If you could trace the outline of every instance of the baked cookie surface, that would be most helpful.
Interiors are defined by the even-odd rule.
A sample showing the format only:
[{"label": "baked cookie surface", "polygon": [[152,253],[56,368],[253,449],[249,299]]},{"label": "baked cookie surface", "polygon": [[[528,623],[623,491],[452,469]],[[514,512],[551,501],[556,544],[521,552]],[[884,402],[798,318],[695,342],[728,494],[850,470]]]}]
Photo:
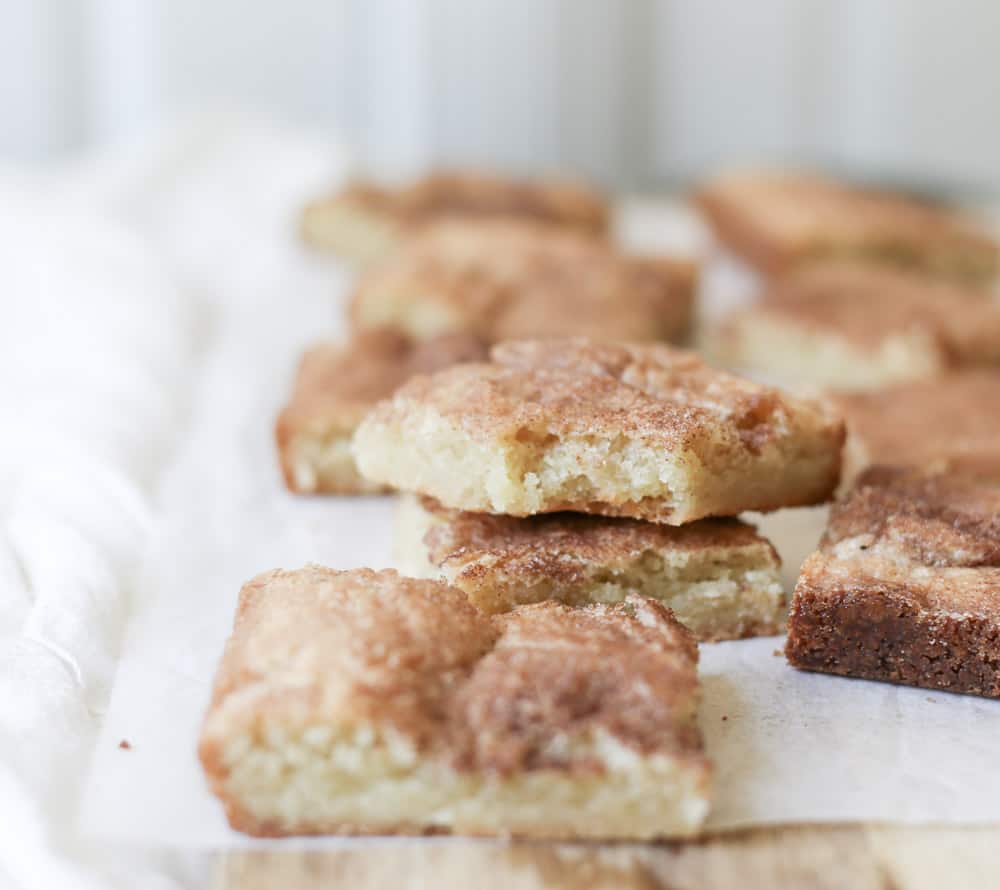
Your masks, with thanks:
[{"label": "baked cookie surface", "polygon": [[793,597],[786,654],[790,664],[805,669],[993,697],[1000,696],[1000,482],[973,474],[874,467],[863,473],[848,497],[834,505],[820,549],[806,560]]},{"label": "baked cookie surface", "polygon": [[694,311],[696,268],[692,262],[664,257],[628,256],[603,241],[549,226],[508,220],[439,223],[423,230],[380,265],[363,276],[352,297],[350,312],[354,327],[393,324],[419,338],[447,332],[469,332],[491,342],[524,337],[583,336],[598,340],[681,340],[688,334]]},{"label": "baked cookie surface", "polygon": [[709,771],[697,722],[697,647],[691,635],[660,604],[635,596],[617,605],[571,610],[554,602],[528,606],[498,617],[479,612],[461,592],[442,583],[364,569],[344,572],[313,566],[296,571],[275,571],[259,576],[243,587],[233,633],[222,659],[198,750],[209,781],[236,829],[257,835],[446,832],[564,838],[652,838],[696,833],[707,812]]},{"label": "baked cookie surface", "polygon": [[1000,250],[996,241],[961,215],[889,193],[858,189],[814,174],[738,171],[720,175],[702,187],[697,200],[721,241],[763,272],[774,275],[815,260],[853,259],[879,265],[893,266],[974,285],[990,285],[1000,271]]},{"label": "baked cookie surface", "polygon": [[565,510],[644,519],[678,525],[700,518],[823,502],[837,486],[844,426],[818,404],[712,369],[693,353],[657,344],[595,344],[580,340],[511,341],[492,348],[492,362],[458,366],[433,375],[416,377],[373,410],[357,429],[353,448],[361,472],[372,481],[427,495],[454,509],[524,516]]}]

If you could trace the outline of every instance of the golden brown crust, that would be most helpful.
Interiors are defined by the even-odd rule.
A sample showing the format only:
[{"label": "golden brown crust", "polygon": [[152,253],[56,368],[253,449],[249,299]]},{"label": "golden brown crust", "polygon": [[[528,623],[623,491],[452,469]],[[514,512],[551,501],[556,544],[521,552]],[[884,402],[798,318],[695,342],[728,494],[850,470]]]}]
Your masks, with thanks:
[{"label": "golden brown crust", "polygon": [[691,634],[660,604],[632,595],[623,603],[572,610],[555,603],[542,603],[492,617],[477,611],[460,591],[439,582],[405,578],[392,571],[338,571],[311,565],[298,571],[271,571],[252,580],[242,589],[233,632],[221,661],[198,752],[215,791],[223,796],[227,769],[222,750],[236,735],[266,733],[271,726],[289,732],[309,726],[349,727],[362,724],[391,729],[411,741],[417,750],[457,770],[500,776],[537,769],[592,773],[601,764],[549,744],[556,735],[574,736],[601,731],[640,754],[662,753],[701,759],[701,740],[694,717],[697,700],[697,647]]},{"label": "golden brown crust", "polygon": [[380,402],[371,416],[389,413],[411,401],[434,408],[441,415],[458,419],[464,429],[479,441],[490,442],[494,437],[529,438],[536,431],[539,436],[558,435],[588,428],[596,435],[625,434],[655,436],[673,447],[691,443],[697,436],[706,413],[686,405],[660,401],[639,388],[623,384],[619,378],[598,368],[592,373],[557,368],[512,366],[500,363],[474,363],[430,375],[414,377],[398,391],[396,399]]},{"label": "golden brown crust", "polygon": [[921,331],[941,349],[941,363],[955,365],[1000,363],[1000,308],[978,291],[925,279],[906,272],[845,262],[810,266],[775,284],[765,292],[759,304],[745,311],[746,316],[767,316],[810,332],[833,335],[864,351],[876,351],[892,336]]},{"label": "golden brown crust", "polygon": [[[504,429],[530,427],[537,415],[544,415],[547,430],[558,434],[584,429],[599,434],[635,434],[667,445],[691,443],[722,426],[730,432],[735,447],[754,453],[790,426],[791,415],[801,413],[820,426],[828,425],[836,440],[839,426],[814,404],[709,367],[695,353],[657,344],[595,344],[580,340],[538,341],[523,339],[493,346],[491,366],[469,365],[469,378],[494,381],[498,398],[495,414],[504,414]],[[440,407],[446,411],[448,393],[445,389]],[[510,402],[519,392],[520,410]],[[435,378],[420,378],[415,389]],[[479,418],[467,418],[467,425]],[[493,420],[487,413],[483,421]]]},{"label": "golden brown crust", "polygon": [[[291,400],[278,416],[275,433],[283,474],[289,488],[294,491],[303,490],[296,476],[296,441],[313,438],[321,442],[342,439],[346,450],[353,430],[370,409],[415,374],[426,373],[458,363],[485,358],[487,348],[478,338],[467,334],[443,335],[426,340],[414,340],[401,331],[390,327],[382,327],[356,333],[347,344],[319,343],[305,353],[299,367]],[[321,484],[312,491],[329,491]],[[358,477],[356,486],[364,486],[364,480]],[[370,486],[356,490],[372,490]]]},{"label": "golden brown crust", "polygon": [[375,214],[404,229],[412,230],[428,223],[451,217],[522,218],[571,228],[601,236],[608,228],[609,214],[606,202],[596,191],[581,184],[556,180],[525,181],[482,173],[454,171],[441,171],[397,188],[385,187],[366,182],[353,183],[332,197],[315,203],[306,213],[316,213],[333,204],[347,205],[364,213]]},{"label": "golden brown crust", "polygon": [[698,202],[722,241],[767,274],[781,273],[809,259],[850,256],[883,264],[900,265],[959,280],[987,282],[996,277],[1000,260],[996,242],[959,215],[892,194],[854,188],[815,175],[758,171],[726,173],[707,183],[698,194]]},{"label": "golden brown crust", "polygon": [[352,297],[351,315],[356,327],[389,321],[415,326],[414,316],[433,317],[434,330],[467,330],[489,341],[530,336],[585,336],[597,339],[683,339],[692,320],[697,267],[691,262],[669,258],[625,256],[606,243],[579,234],[535,223],[508,221],[438,223],[423,230],[385,262],[364,277]]},{"label": "golden brown crust", "polygon": [[835,393],[828,395],[832,408],[843,416],[847,424],[849,465],[845,465],[845,477],[851,479],[869,464],[961,466],[971,469],[979,468],[981,474],[1000,476],[1000,415],[995,406],[1000,405],[1000,370],[969,370],[932,380],[907,383],[868,393]]}]

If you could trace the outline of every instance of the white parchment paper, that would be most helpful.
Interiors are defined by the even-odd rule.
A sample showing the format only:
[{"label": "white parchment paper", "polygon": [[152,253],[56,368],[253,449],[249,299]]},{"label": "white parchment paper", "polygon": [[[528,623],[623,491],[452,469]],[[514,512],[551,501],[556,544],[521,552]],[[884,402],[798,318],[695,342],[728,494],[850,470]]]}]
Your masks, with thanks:
[{"label": "white parchment paper", "polygon": [[[229,830],[216,800],[208,794],[195,754],[198,730],[241,583],[262,570],[314,561],[338,567],[390,566],[392,498],[295,498],[283,491],[270,432],[303,344],[338,331],[341,294],[348,282],[287,247],[261,265],[249,249],[240,259],[251,267],[235,277],[223,297],[188,432],[167,476],[155,546],[145,559],[142,585],[92,771],[81,820],[86,832],[151,844],[222,847],[261,844]],[[778,655],[783,637],[702,646],[703,727],[716,769],[716,797],[709,825],[716,830],[772,823],[877,820],[914,823],[974,823],[1000,820],[999,702],[797,672]],[[783,511],[764,518],[761,524],[783,553],[789,583],[822,529],[823,509]],[[663,243],[663,233],[679,231],[676,217],[645,207],[635,211],[625,225],[632,241]],[[738,297],[741,281],[714,265],[708,277],[710,307]],[[317,843],[365,843],[355,839]]]}]

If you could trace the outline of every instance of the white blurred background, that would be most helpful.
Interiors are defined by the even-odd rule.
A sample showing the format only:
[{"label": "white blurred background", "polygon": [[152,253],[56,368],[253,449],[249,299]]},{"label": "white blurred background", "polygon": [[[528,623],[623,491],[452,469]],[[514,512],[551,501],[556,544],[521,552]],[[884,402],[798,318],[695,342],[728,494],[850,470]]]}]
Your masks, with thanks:
[{"label": "white blurred background", "polygon": [[0,0],[0,159],[42,161],[129,141],[158,123],[198,109],[250,111],[333,135],[353,150],[361,166],[380,175],[405,174],[436,162],[487,163],[514,170],[575,172],[632,190],[681,183],[722,162],[754,160],[805,162],[865,177],[974,198],[1000,188],[1000,4],[993,0],[618,0],[78,0]]},{"label": "white blurred background", "polygon": [[[279,489],[267,426],[304,343],[339,330],[344,269],[302,255],[293,225],[303,201],[344,173],[342,146],[370,173],[394,177],[446,162],[582,174],[632,192],[678,186],[725,162],[794,161],[970,200],[1000,194],[1000,2],[994,0],[0,0],[0,231],[4,273],[0,309],[0,416],[17,418],[17,435],[0,439],[0,822],[14,841],[0,844],[0,886],[119,888],[208,886],[205,855],[112,849],[77,832],[77,810],[116,671],[149,698],[146,671],[160,656],[135,646],[142,670],[117,669],[125,620],[163,594],[188,634],[182,647],[165,631],[162,651],[180,659],[161,685],[189,695],[190,645],[214,641],[203,609],[193,622],[171,594],[179,588],[222,593],[264,566],[316,558],[310,530],[262,508]],[[162,842],[164,823],[183,837],[195,833],[178,808],[129,784],[140,773],[184,800],[190,786],[141,758],[172,738],[193,770],[185,721],[170,720],[170,732],[139,732],[132,709],[121,707],[101,750],[129,800],[116,799],[100,775],[90,796],[88,831],[103,821],[106,833]],[[156,584],[136,583],[137,561],[150,545],[162,547],[169,570],[148,572]],[[351,559],[384,541],[356,522],[344,534],[364,537]],[[663,216],[652,215],[645,248],[662,247]],[[139,744],[125,757],[119,748],[119,724]],[[173,474],[175,442],[191,473]],[[72,164],[97,155],[109,163]],[[308,529],[326,529],[316,513]]]}]

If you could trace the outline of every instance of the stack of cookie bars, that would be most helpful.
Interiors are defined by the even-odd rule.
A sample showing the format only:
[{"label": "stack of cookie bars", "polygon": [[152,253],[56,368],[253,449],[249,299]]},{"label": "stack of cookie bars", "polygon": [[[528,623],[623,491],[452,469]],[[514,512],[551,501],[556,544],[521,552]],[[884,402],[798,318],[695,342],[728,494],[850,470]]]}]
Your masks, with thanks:
[{"label": "stack of cookie bars", "polygon": [[200,741],[201,762],[234,827],[256,835],[449,832],[555,838],[680,838],[697,833],[709,810],[710,770],[697,724],[697,643],[781,633],[788,610],[775,549],[737,514],[822,503],[841,490],[819,549],[804,565],[791,609],[787,658],[797,668],[1000,696],[1000,412],[975,410],[986,401],[1000,404],[1000,374],[972,367],[1000,363],[1000,311],[982,291],[998,270],[997,246],[955,216],[893,196],[863,192],[811,176],[731,174],[709,183],[698,199],[721,241],[757,268],[767,281],[761,301],[725,320],[705,341],[712,355],[752,371],[852,391],[805,399],[707,366],[697,354],[668,345],[686,339],[693,321],[696,266],[676,258],[627,256],[607,241],[608,207],[586,187],[448,173],[395,190],[360,184],[306,210],[305,239],[365,267],[350,303],[350,343],[320,345],[308,353],[276,430],[281,466],[290,491],[329,494],[400,492],[395,535],[398,571],[306,569],[266,573],[245,585]]}]

